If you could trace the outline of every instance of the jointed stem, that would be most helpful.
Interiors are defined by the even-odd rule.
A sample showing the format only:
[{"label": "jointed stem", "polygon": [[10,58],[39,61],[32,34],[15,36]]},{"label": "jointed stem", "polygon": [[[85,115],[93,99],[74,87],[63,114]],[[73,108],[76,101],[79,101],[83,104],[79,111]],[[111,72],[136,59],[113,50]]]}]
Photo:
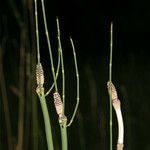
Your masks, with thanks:
[{"label": "jointed stem", "polygon": [[73,51],[75,66],[76,71],[77,85],[77,99],[75,108],[71,119],[68,125],[66,126],[70,126],[72,123],[76,114],[78,108],[79,102],[79,75],[78,71],[77,62],[75,50],[74,44],[72,39],[70,38],[71,43]]},{"label": "jointed stem", "polygon": [[47,139],[48,150],[54,150],[53,143],[52,134],[50,120],[50,116],[49,115],[47,106],[45,97],[44,92],[43,90],[42,95],[39,95],[39,97],[42,109],[44,119],[45,127],[46,133],[45,131]]},{"label": "jointed stem", "polygon": [[60,37],[60,33],[59,22],[58,18],[56,19],[57,23],[57,27],[58,41],[58,49],[60,53],[61,57],[61,61],[62,73],[62,95],[63,109],[63,114],[65,111],[65,79],[64,66],[63,55],[61,43]]},{"label": "jointed stem", "polygon": [[37,53],[38,65],[40,62],[40,52],[39,39],[38,25],[38,18],[37,5],[37,0],[34,0],[35,8],[35,17],[36,31],[36,37],[37,49]]},{"label": "jointed stem", "polygon": [[[62,94],[63,110],[62,115],[65,115],[65,81],[64,66],[63,54],[62,50],[60,36],[60,31],[58,18],[56,19],[57,23],[57,31],[58,37],[57,35],[58,41],[58,51],[60,52],[61,62],[62,78]],[[61,134],[62,146],[62,150],[67,150],[68,148],[67,132],[67,128],[66,126],[67,120],[63,121],[61,124],[60,122]]]},{"label": "jointed stem", "polygon": [[49,51],[49,53],[51,64],[52,73],[54,81],[55,89],[55,91],[58,91],[56,79],[55,75],[55,71],[53,61],[52,51],[51,48],[49,35],[48,31],[46,18],[45,11],[44,0],[41,0],[42,8],[43,17],[44,21],[45,32],[47,40],[48,47]]},{"label": "jointed stem", "polygon": [[[52,134],[51,130],[50,117],[49,115],[47,106],[45,97],[43,85],[44,81],[44,75],[42,70],[39,71],[37,75],[39,80],[38,81],[38,85],[37,89],[41,90],[39,92],[41,93],[37,93],[39,97],[42,109],[44,119],[46,138],[47,140],[48,150],[54,150],[53,143]],[[37,48],[37,52],[38,66],[40,66],[40,51],[39,40],[38,23],[38,19],[37,6],[37,2],[36,0],[34,1],[35,3],[35,16],[36,28],[36,32]],[[57,90],[57,86],[55,78],[55,74],[53,65],[52,54],[50,53],[52,69],[54,80],[55,85],[55,89]],[[47,25],[46,28],[46,34],[49,41],[48,31],[47,30]],[[50,49],[50,43],[48,40],[48,46]],[[45,11],[44,14],[44,21],[46,20],[45,15]],[[42,79],[41,81],[41,77],[43,77]],[[43,4],[42,7],[43,9]],[[41,82],[42,80],[42,84]]]},{"label": "jointed stem", "polygon": [[[113,44],[113,23],[111,22],[110,37],[110,56],[109,71],[109,81],[111,84],[112,80],[112,58]],[[112,150],[112,91],[110,88],[109,100],[110,114],[110,150]]]},{"label": "jointed stem", "polygon": [[62,146],[62,150],[67,150],[68,149],[67,138],[67,130],[66,126],[64,126],[60,125],[61,130],[61,134]]},{"label": "jointed stem", "polygon": [[[58,61],[56,75],[56,80],[57,80],[59,72],[60,66],[60,54],[61,56],[59,49],[58,51]],[[45,96],[46,96],[50,93],[54,86],[54,81],[51,86],[47,92],[46,92]]]}]

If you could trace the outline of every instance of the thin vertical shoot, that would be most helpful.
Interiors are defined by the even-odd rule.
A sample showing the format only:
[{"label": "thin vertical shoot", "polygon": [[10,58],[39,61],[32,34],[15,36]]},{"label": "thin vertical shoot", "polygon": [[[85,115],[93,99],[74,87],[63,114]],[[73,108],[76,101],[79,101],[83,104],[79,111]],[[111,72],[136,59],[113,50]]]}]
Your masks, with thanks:
[{"label": "thin vertical shoot", "polygon": [[[110,35],[110,56],[109,71],[109,81],[111,84],[112,80],[112,59],[113,45],[113,22],[111,22]],[[110,88],[109,100],[110,114],[110,150],[112,150],[112,91]]]},{"label": "thin vertical shoot", "polygon": [[[58,61],[57,66],[56,77],[56,81],[57,79],[59,74],[60,64],[60,51],[58,49]],[[51,86],[47,92],[46,92],[45,96],[49,95],[49,94],[52,90],[53,89],[55,84],[54,85],[54,81]]]},{"label": "thin vertical shoot", "polygon": [[35,18],[36,32],[36,39],[37,49],[37,53],[38,65],[40,62],[40,50],[39,41],[39,37],[38,24],[38,18],[37,5],[37,0],[34,0],[35,8]]},{"label": "thin vertical shoot", "polygon": [[55,91],[58,91],[57,82],[56,81],[55,70],[53,60],[52,52],[51,48],[49,35],[48,31],[46,18],[45,11],[44,0],[41,0],[42,7],[42,11],[43,15],[44,23],[45,32],[47,40],[48,47],[49,53],[51,63],[51,67],[54,83],[55,87]]},{"label": "thin vertical shoot", "polygon": [[65,79],[64,66],[63,55],[61,43],[60,36],[60,31],[59,22],[58,18],[56,19],[57,25],[57,31],[58,37],[57,35],[58,41],[58,49],[60,53],[61,57],[61,61],[62,75],[62,95],[63,109],[63,114],[65,111]]},{"label": "thin vertical shoot", "polygon": [[74,44],[72,38],[70,38],[70,41],[72,46],[74,58],[75,68],[76,72],[77,86],[77,99],[75,108],[72,116],[70,121],[67,126],[70,126],[72,123],[76,114],[78,108],[79,102],[79,76],[77,62],[75,49]]}]

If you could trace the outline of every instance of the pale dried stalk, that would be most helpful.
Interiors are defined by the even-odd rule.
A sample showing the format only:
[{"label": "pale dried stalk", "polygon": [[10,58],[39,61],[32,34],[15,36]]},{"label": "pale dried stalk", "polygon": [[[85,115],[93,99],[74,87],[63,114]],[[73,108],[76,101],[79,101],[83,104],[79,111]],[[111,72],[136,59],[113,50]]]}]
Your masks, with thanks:
[{"label": "pale dried stalk", "polygon": [[117,116],[118,126],[118,137],[117,150],[123,150],[123,146],[125,145],[123,145],[124,137],[124,128],[122,115],[121,108],[120,100],[118,98],[117,92],[115,86],[114,87],[113,83],[109,82],[107,83],[109,94],[111,93],[112,99],[112,103],[115,110]]}]

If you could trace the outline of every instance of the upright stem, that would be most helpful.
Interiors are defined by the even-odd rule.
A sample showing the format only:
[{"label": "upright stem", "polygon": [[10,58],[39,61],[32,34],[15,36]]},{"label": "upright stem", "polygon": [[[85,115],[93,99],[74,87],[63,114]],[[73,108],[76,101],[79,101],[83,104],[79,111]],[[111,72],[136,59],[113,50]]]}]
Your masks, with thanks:
[{"label": "upright stem", "polygon": [[[64,65],[63,54],[61,45],[60,34],[59,22],[58,18],[56,19],[57,23],[57,31],[58,37],[57,35],[58,41],[58,51],[60,52],[61,62],[62,78],[62,98],[63,106],[62,115],[65,116],[64,113],[65,115],[65,80]],[[66,128],[67,119],[65,122],[64,120],[61,124],[60,122],[61,133],[62,149],[63,150],[67,150],[68,148],[67,132],[67,126]]]},{"label": "upright stem", "polygon": [[[43,83],[37,83],[39,84],[37,88],[38,89],[40,90],[40,94],[39,92],[38,94],[40,101],[42,109],[44,119],[46,138],[47,140],[48,150],[54,150],[53,143],[51,127],[50,121],[50,117],[49,115],[47,106],[45,97],[43,85],[44,83],[44,74],[40,74],[44,72],[41,69],[39,73],[38,71],[38,74],[41,77],[37,77],[40,78],[40,81],[38,81]],[[44,4],[42,0],[42,7],[44,18],[44,23],[47,37],[49,50],[50,52],[50,58],[52,67],[52,71],[54,79],[55,86],[56,92],[57,90],[57,86],[55,77],[55,73],[54,68],[52,56],[50,45],[48,32],[46,23],[45,10],[43,8],[44,8]],[[37,6],[37,1],[35,0],[35,13],[36,29],[37,46],[37,48],[38,54],[37,52],[38,60],[38,64],[40,67],[40,53],[39,42],[38,27],[38,23]],[[42,77],[42,82],[41,80]]]},{"label": "upright stem", "polygon": [[[58,60],[57,67],[56,76],[56,80],[57,80],[59,72],[60,66],[60,54],[61,56],[59,49],[58,52]],[[54,81],[51,86],[47,92],[46,92],[45,96],[47,96],[51,91],[54,87],[55,86]]]},{"label": "upright stem", "polygon": [[[110,35],[110,56],[109,71],[109,81],[111,84],[112,78],[112,58],[113,44],[113,24],[111,21]],[[109,101],[110,113],[110,150],[112,150],[112,90],[110,89]]]},{"label": "upright stem", "polygon": [[43,90],[42,95],[39,95],[41,105],[44,119],[46,133],[45,131],[46,135],[47,139],[46,137],[47,140],[48,150],[54,150],[53,143],[52,134],[50,120],[50,116],[49,115],[47,106],[45,97],[44,92]]},{"label": "upright stem", "polygon": [[64,126],[60,125],[61,130],[61,134],[62,146],[62,150],[67,150],[68,148],[67,135],[67,130],[66,126]]},{"label": "upright stem", "polygon": [[55,71],[53,61],[52,51],[51,48],[49,35],[48,31],[46,18],[45,11],[44,0],[41,0],[42,6],[42,10],[44,22],[45,32],[47,40],[47,41],[49,52],[51,64],[52,73],[54,81],[55,89],[55,91],[58,91],[56,79],[55,75]]},{"label": "upright stem", "polygon": [[57,32],[58,36],[58,48],[60,53],[61,59],[61,64],[62,70],[61,68],[62,72],[62,95],[63,109],[63,114],[65,111],[65,79],[64,66],[63,55],[61,43],[60,36],[60,31],[59,22],[58,17],[56,21],[57,21],[57,30],[58,34]]},{"label": "upright stem", "polygon": [[38,18],[37,5],[37,0],[34,0],[35,8],[35,17],[36,31],[36,37],[37,49],[37,53],[38,65],[40,62],[40,50],[39,41],[39,37],[38,24]]}]

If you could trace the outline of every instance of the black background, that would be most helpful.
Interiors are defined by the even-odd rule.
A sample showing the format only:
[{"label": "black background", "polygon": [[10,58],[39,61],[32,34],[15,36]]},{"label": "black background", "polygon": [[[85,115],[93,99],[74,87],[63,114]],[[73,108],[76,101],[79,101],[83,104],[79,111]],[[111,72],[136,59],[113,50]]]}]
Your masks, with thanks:
[{"label": "black background", "polygon": [[[75,43],[80,79],[80,100],[79,111],[74,123],[68,130],[69,149],[73,150],[76,149],[95,150],[102,149],[104,150],[109,149],[109,99],[106,86],[108,80],[109,60],[110,22],[113,21],[114,27],[113,52],[112,79],[118,91],[118,94],[122,104],[122,110],[124,119],[125,133],[125,150],[150,150],[149,135],[149,128],[150,124],[149,115],[149,108],[150,102],[149,98],[150,72],[150,61],[149,57],[150,41],[150,4],[148,0],[117,1],[80,0],[60,1],[45,1],[47,20],[49,33],[51,38],[51,42],[55,64],[57,64],[57,46],[56,17],[59,18],[61,33],[61,37],[64,57],[64,61],[66,77],[66,116],[70,117],[75,104],[76,90],[76,81],[72,50],[70,45],[69,38],[71,36]],[[12,110],[12,122],[17,121],[17,112],[15,112],[15,106],[17,109],[17,102],[9,89],[9,85],[13,84],[17,84],[17,70],[19,59],[19,47],[12,46],[11,41],[15,40],[15,43],[20,43],[19,39],[20,31],[9,0],[5,1],[1,1],[1,15],[0,32],[1,44],[3,38],[7,36],[7,45],[4,50],[4,58],[3,65],[5,73],[9,97],[13,96],[13,99],[9,98],[10,109]],[[49,83],[52,79],[51,74],[49,78],[48,75],[50,72],[50,65],[46,40],[44,32],[43,21],[40,1],[38,1],[39,27],[41,54],[41,60],[43,64],[47,82],[44,87],[48,88]],[[2,121],[0,130],[4,129],[1,133],[1,145],[2,149],[7,149],[6,135],[2,102],[1,103],[1,115]],[[53,125],[56,144],[55,145],[56,149],[60,149],[60,143],[59,138],[56,133],[59,135],[59,128],[57,122],[57,116],[54,114]],[[117,128],[115,112],[113,110],[113,142],[114,150],[117,140]],[[42,129],[43,134],[42,138],[44,142],[39,142],[42,150],[46,148],[45,144],[44,127],[39,123],[40,129]],[[23,13],[20,1],[14,1],[22,17]],[[16,123],[12,123],[14,131],[14,138],[16,135]],[[39,122],[41,122],[42,118],[41,111],[39,105]],[[29,37],[34,36],[29,33]],[[31,48],[28,53],[32,53]],[[48,105],[52,105],[50,102]],[[55,111],[51,113],[55,114]]]}]

